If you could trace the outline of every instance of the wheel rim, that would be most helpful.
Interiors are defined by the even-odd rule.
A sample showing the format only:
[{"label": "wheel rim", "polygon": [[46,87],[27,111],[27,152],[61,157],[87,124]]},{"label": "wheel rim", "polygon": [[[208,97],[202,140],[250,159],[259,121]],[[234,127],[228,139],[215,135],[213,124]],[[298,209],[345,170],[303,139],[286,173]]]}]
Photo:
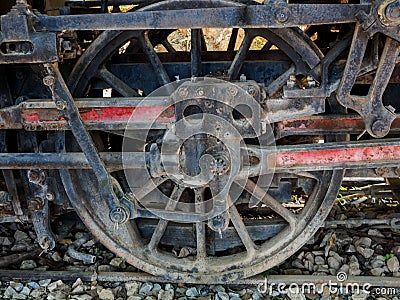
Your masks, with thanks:
[{"label": "wheel rim", "polygon": [[[105,204],[96,199],[101,199],[94,179],[88,171],[73,171],[61,170],[61,176],[65,187],[69,192],[71,202],[91,232],[104,244],[133,265],[152,274],[168,277],[174,280],[183,280],[189,282],[202,282],[229,281],[257,274],[270,268],[282,262],[300,248],[315,232],[322,225],[332,206],[343,175],[343,171],[329,171],[323,172],[318,175],[319,182],[315,182],[313,191],[294,228],[287,226],[276,235],[257,247],[257,252],[250,255],[246,252],[213,257],[209,256],[193,261],[193,257],[179,259],[156,248],[150,252],[148,245],[141,240],[138,227],[134,221],[120,227],[117,234],[113,229],[114,225],[108,219],[108,211]],[[88,74],[93,74],[108,60],[118,47],[128,40],[138,37],[139,32],[103,32],[87,50],[75,67],[69,80],[72,93],[76,96],[83,96],[86,92],[91,78]],[[251,39],[257,36],[266,36],[272,41],[291,58],[297,69],[306,68],[310,69],[317,65],[322,55],[298,30],[290,29],[268,31],[264,30],[248,30]],[[315,174],[304,174],[300,177],[315,177]],[[295,48],[286,41],[290,41],[296,46],[303,45]],[[60,145],[65,141],[61,136]],[[151,7],[158,9],[157,5]],[[236,78],[237,74],[231,76]]]}]

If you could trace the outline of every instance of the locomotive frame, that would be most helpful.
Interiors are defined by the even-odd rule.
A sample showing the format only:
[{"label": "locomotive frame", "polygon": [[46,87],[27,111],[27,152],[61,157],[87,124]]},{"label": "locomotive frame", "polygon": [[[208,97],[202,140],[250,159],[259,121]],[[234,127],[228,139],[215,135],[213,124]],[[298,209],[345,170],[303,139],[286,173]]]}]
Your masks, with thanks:
[{"label": "locomotive frame", "polygon": [[[2,222],[32,219],[40,247],[52,250],[56,241],[49,225],[53,204],[75,209],[92,233],[108,247],[134,265],[148,272],[177,280],[196,282],[229,281],[257,274],[280,263],[304,244],[321,227],[333,204],[345,170],[388,178],[399,177],[400,141],[397,137],[400,125],[396,110],[396,86],[398,82],[399,30],[399,0],[352,3],[295,3],[276,1],[260,3],[254,2],[174,0],[151,3],[142,2],[130,13],[43,15],[22,0],[17,0],[10,12],[1,17],[0,46],[1,101],[0,118],[0,167],[4,184]],[[224,55],[207,52],[202,29],[209,28],[232,28],[232,38]],[[191,55],[177,53],[166,38],[177,28],[191,28]],[[133,140],[126,132],[143,130],[147,132],[140,149],[126,151],[118,145],[125,129],[124,139]],[[129,186],[129,176],[139,179],[129,172],[121,179],[120,170],[149,170],[153,186]],[[287,208],[293,188],[301,186],[307,199],[299,213]],[[275,222],[243,220],[247,210],[255,207],[274,215]],[[249,53],[250,44],[258,35],[268,41],[260,51],[274,52],[270,63],[262,61],[264,53]],[[203,128],[191,122],[196,114],[187,109],[193,107],[223,120],[202,123]],[[306,32],[315,27],[320,34],[333,34],[335,38],[317,46]],[[157,206],[149,208],[141,199],[157,189],[163,191]],[[195,255],[173,257],[169,252],[171,246],[195,248]],[[32,69],[35,75],[28,75],[21,84],[9,78],[21,70]],[[272,135],[279,145],[275,147],[252,140],[263,135]],[[120,97],[104,98],[89,89],[100,90],[111,87]],[[231,201],[230,189],[234,182],[242,188],[235,201]],[[206,176],[202,172],[201,155],[211,156]],[[171,82],[171,70],[192,80]],[[189,212],[177,208],[184,197],[189,199]],[[245,31],[243,42],[235,49],[239,27]],[[270,174],[270,183],[263,186],[255,178]],[[168,53],[162,57],[154,50],[156,45],[163,45]],[[106,151],[104,134],[111,134],[111,151]],[[237,108],[244,104],[252,111],[250,118]],[[200,78],[208,73],[226,82]],[[209,198],[211,193],[212,204],[210,212],[205,212]],[[143,71],[144,63],[153,71],[149,76]],[[222,75],[214,75],[217,68],[225,69]],[[179,236],[184,240],[175,242],[167,239]],[[164,85],[162,92],[151,93],[158,87]],[[234,246],[239,253],[226,254]],[[89,44],[85,42],[86,34],[93,38]],[[222,133],[236,137],[224,140]],[[185,139],[179,137],[179,130],[186,134]],[[124,64],[131,68],[131,72],[124,71]],[[102,0],[103,13],[108,2]],[[22,195],[17,186],[24,188]],[[257,67],[264,71],[254,72]]]}]

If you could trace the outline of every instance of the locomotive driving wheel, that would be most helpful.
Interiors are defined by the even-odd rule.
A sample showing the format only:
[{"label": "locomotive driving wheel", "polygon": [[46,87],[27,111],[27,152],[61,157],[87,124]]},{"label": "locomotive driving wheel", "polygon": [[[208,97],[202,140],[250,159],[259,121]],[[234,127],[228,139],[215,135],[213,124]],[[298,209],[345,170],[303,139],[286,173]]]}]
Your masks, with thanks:
[{"label": "locomotive driving wheel", "polygon": [[[172,95],[183,86],[189,92],[180,94],[183,98],[175,102],[175,112],[181,104],[182,114],[172,126],[176,131],[182,121],[191,128],[196,128],[200,114],[207,125],[208,132],[189,132],[177,137],[172,129],[136,130],[134,114],[123,139],[120,132],[90,132],[100,151],[122,151],[124,145],[140,136],[142,144],[135,143],[134,148],[155,157],[176,160],[176,164],[168,170],[166,163],[161,174],[154,174],[145,163],[140,171],[112,170],[116,194],[145,213],[127,217],[128,221],[117,226],[110,219],[110,212],[92,172],[85,170],[61,170],[60,174],[72,204],[90,231],[107,247],[133,265],[152,274],[186,282],[225,282],[254,275],[280,264],[309,240],[323,223],[332,206],[341,183],[343,171],[294,172],[276,172],[265,179],[249,171],[244,178],[242,153],[244,149],[251,165],[251,150],[261,146],[272,147],[275,141],[272,128],[257,130],[258,124],[252,124],[256,129],[242,134],[239,124],[246,112],[235,110],[237,102],[222,101],[206,95],[197,98],[190,93],[207,84],[217,91],[236,87],[241,94],[241,88],[229,82],[217,80],[192,80],[169,84],[174,75],[166,71],[162,55],[153,50],[156,45],[163,45],[168,53],[184,60],[187,55],[173,49],[167,38],[173,30],[151,30],[126,32],[108,31],[101,33],[86,50],[72,71],[69,82],[71,93],[76,97],[96,97],[106,88],[111,88],[115,95],[126,97]],[[252,78],[242,66],[254,55],[265,58],[274,51],[285,57],[287,70],[283,69],[271,80],[262,82],[279,94],[283,77],[292,73],[306,73],[318,64],[322,55],[308,37],[298,29],[252,29],[244,31],[243,41],[231,61],[227,52],[221,63],[225,68],[222,78],[235,82],[242,73],[248,78]],[[159,86],[168,85],[152,94],[155,87],[140,79],[137,83],[126,82],[110,71],[113,65],[119,63],[145,70],[152,70]],[[204,76],[204,68],[209,52],[205,47],[200,28],[192,31],[192,45],[190,59],[190,75]],[[165,1],[141,9],[148,10],[182,8],[183,2],[190,7],[211,4],[201,1]],[[75,151],[72,135],[59,133],[58,148],[67,151]],[[237,137],[239,141],[225,140],[215,131],[220,120],[225,132]],[[251,117],[261,104],[244,91],[242,97],[253,110]],[[262,37],[267,43],[258,51],[248,51],[256,37]],[[217,106],[220,110],[231,112],[230,118],[214,119],[216,113],[210,108]],[[235,45],[238,32],[233,28],[230,44]],[[241,5],[233,2],[216,1],[212,5]],[[169,70],[173,70],[177,62],[168,62]],[[223,209],[215,209],[218,201],[223,203]],[[144,61],[136,62],[136,57],[145,57]],[[149,74],[138,74],[144,78],[148,78]],[[328,141],[334,137],[320,137]],[[210,159],[204,163],[203,157]]]}]

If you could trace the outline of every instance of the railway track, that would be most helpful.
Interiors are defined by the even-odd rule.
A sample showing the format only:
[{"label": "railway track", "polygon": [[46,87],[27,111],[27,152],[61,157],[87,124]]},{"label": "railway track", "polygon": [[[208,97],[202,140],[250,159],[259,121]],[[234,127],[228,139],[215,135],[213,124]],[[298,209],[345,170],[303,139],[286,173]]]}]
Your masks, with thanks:
[{"label": "railway track", "polygon": [[[390,186],[381,178],[361,178],[348,177],[344,182],[333,211],[318,234],[284,264],[264,274],[227,283],[217,278],[210,286],[207,294],[194,296],[189,299],[214,299],[221,289],[213,290],[214,286],[222,286],[226,293],[236,294],[243,290],[250,289],[254,294],[253,299],[262,299],[269,297],[280,299],[293,296],[289,287],[298,289],[309,297],[318,296],[341,297],[346,299],[358,294],[365,296],[364,290],[372,297],[390,299],[400,295],[400,271],[387,270],[378,276],[371,275],[371,265],[376,263],[376,258],[387,254],[381,267],[386,267],[388,259],[400,256],[400,232],[396,220],[399,202],[387,190]],[[64,264],[55,267],[52,252],[44,253],[40,250],[19,253],[19,258],[11,261],[12,256],[4,255],[0,257],[2,289],[3,294],[9,286],[15,286],[17,281],[26,286],[33,282],[44,282],[48,279],[47,286],[53,283],[46,295],[63,289],[63,294],[78,297],[88,293],[91,285],[112,290],[119,286],[124,289],[124,296],[134,282],[140,286],[148,282],[155,290],[150,290],[145,293],[139,293],[139,289],[134,291],[136,296],[143,299],[147,296],[163,299],[164,294],[159,295],[158,284],[163,291],[167,287],[174,290],[174,297],[164,299],[180,299],[187,296],[186,291],[195,288],[199,292],[204,285],[191,285],[179,280],[175,281],[164,277],[159,277],[136,270],[128,269],[121,259],[118,264],[112,263],[112,259],[104,260],[105,253],[98,255],[98,262],[82,263],[83,255],[93,255],[95,247],[103,247],[81,233],[72,234],[85,228],[78,224],[76,229],[70,226],[67,230],[69,234],[60,235],[61,243],[56,246],[55,250],[63,259]],[[308,272],[306,266],[298,267],[298,261],[306,262],[305,257],[311,253],[324,258],[335,257],[329,251],[333,251],[343,258],[339,269],[331,269],[325,273],[316,270]],[[368,238],[373,242],[368,246],[375,252],[367,259],[363,258],[364,254],[357,248],[347,253],[346,248],[353,243],[343,244],[344,240],[352,240],[357,245],[358,240]],[[357,256],[361,271],[356,275],[352,275],[349,269],[342,270],[344,264],[349,263],[349,256]],[[67,259],[74,237],[89,242],[76,244],[81,246],[76,251],[82,255]],[[23,260],[40,260],[41,255],[46,258],[35,266],[39,270],[21,270],[18,266],[24,266]],[[66,286],[72,287],[79,277],[83,285],[88,287],[73,294],[71,287],[68,292]],[[72,216],[66,218],[62,217],[54,222],[71,222]],[[238,299],[247,299],[246,297],[244,292]],[[32,230],[26,223],[24,230]],[[8,261],[9,269],[3,269],[8,265],[4,261]],[[42,269],[49,262],[47,270]],[[369,219],[365,215],[377,217]],[[118,259],[110,253],[110,258]],[[75,269],[68,271],[68,266]],[[55,288],[57,281],[59,289]],[[328,286],[330,290],[329,296],[327,290]],[[104,266],[108,267],[106,272]]]},{"label": "railway track", "polygon": [[[42,271],[20,270],[0,270],[0,275],[2,280],[17,281],[36,281],[48,279],[55,281],[60,280],[68,282],[74,282],[79,278],[85,282],[91,282],[95,281],[108,283],[137,281],[141,282],[168,283],[178,284],[180,282],[171,282],[161,277],[159,277],[142,272],[87,272],[65,271]],[[336,276],[290,275],[271,275],[267,276],[257,276],[245,279],[238,280],[227,284],[221,281],[217,281],[213,284],[221,284],[229,286],[258,286],[264,284],[266,279],[270,283],[277,284],[282,283],[288,286],[293,283],[300,285],[307,283],[318,284],[325,284],[331,282],[335,284],[356,284],[361,286],[367,283],[372,287],[390,287],[399,288],[399,279],[391,277],[367,276],[350,276],[345,280],[339,280]],[[397,289],[395,296],[400,293]]]}]

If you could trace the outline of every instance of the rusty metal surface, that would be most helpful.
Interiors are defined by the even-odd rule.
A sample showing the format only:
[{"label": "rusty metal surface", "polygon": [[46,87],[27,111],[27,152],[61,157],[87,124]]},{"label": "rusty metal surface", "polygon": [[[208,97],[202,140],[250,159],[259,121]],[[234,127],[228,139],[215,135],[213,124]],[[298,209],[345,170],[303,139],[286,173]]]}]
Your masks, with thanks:
[{"label": "rusty metal surface", "polygon": [[[399,173],[400,142],[397,138],[372,141],[344,142],[344,135],[368,131],[372,137],[385,137],[392,122],[391,135],[400,132],[400,122],[392,107],[383,105],[382,99],[393,71],[399,54],[398,21],[391,10],[399,8],[396,1],[377,1],[373,4],[308,4],[266,3],[262,5],[249,5],[222,0],[210,2],[170,1],[140,6],[135,12],[123,13],[50,16],[40,15],[20,0],[11,12],[1,18],[0,45],[0,64],[32,64],[33,75],[25,82],[24,76],[11,76],[14,96],[0,111],[1,143],[0,163],[10,195],[16,193],[11,169],[17,169],[30,199],[26,205],[32,217],[39,240],[50,234],[48,202],[54,195],[46,192],[57,184],[67,192],[70,202],[90,231],[109,248],[135,266],[171,281],[226,283],[232,281],[261,283],[260,279],[243,279],[275,266],[297,250],[322,226],[335,227],[341,222],[324,223],[335,200],[345,169],[385,176]],[[255,98],[250,109],[261,106],[261,110],[249,118],[247,125],[235,118],[229,105],[243,104],[237,87],[228,82],[203,85],[194,78],[182,86],[181,95],[190,99],[177,105],[172,99],[153,99],[139,106],[140,95],[151,93],[157,86],[180,80],[178,68],[166,68],[164,64],[186,61],[191,75],[205,75],[202,64],[208,53],[201,29],[206,23],[209,28],[233,28],[226,56],[219,54],[219,65],[208,62],[215,70],[208,75],[231,81],[239,80],[238,86]],[[241,187],[256,199],[239,199],[249,206],[264,203],[284,224],[247,224],[236,204],[232,205],[229,190],[221,186],[233,183],[227,174],[234,174],[235,179],[247,179],[275,172],[274,190],[281,189],[281,179],[296,179],[307,187],[311,202],[297,215],[283,205],[281,199],[265,192],[267,187],[250,180]],[[206,122],[201,128],[211,134],[192,134],[182,150],[176,133],[189,134],[195,126],[177,126],[185,117],[184,110],[191,105],[199,107],[206,113],[222,116],[226,123],[221,132],[231,134],[228,124],[248,140],[268,133],[269,123],[274,123],[277,138],[299,135],[324,136],[326,143],[291,145],[290,139],[280,139],[288,145],[264,147],[253,141],[246,141],[246,147],[231,142],[229,152],[220,145],[221,129],[218,122]],[[178,259],[161,249],[163,238],[173,242],[165,233],[169,220],[178,223],[176,235],[185,235],[186,226],[192,228],[191,235],[185,242],[196,248],[195,258]],[[124,165],[120,154],[121,133],[134,114],[132,129],[163,129],[152,133],[139,148],[145,152],[126,152]],[[192,45],[190,53],[178,55],[166,37],[175,28],[192,28]],[[313,42],[308,33],[293,26],[342,25],[348,33],[323,42],[323,33]],[[200,167],[195,160],[205,153],[214,158],[209,167],[212,179],[200,188],[181,174],[195,176]],[[272,45],[280,51],[270,58],[282,57],[283,64],[273,72],[263,63],[248,74],[240,75],[250,55],[255,63],[267,56]],[[140,175],[131,176],[140,193],[127,193],[131,173],[117,172],[124,169],[130,171],[150,169],[151,178],[142,185]],[[185,189],[192,189],[193,212],[177,209]],[[353,96],[353,87],[370,79],[371,86],[367,96]],[[123,98],[76,99],[71,95],[96,97],[106,88]],[[136,64],[140,85],[123,77],[124,69]],[[256,36],[268,41],[256,56],[248,50]],[[147,200],[155,206],[146,206],[146,196],[153,190],[168,190],[168,200],[154,196]],[[104,280],[135,278],[136,274],[102,274]],[[205,211],[206,187],[215,198],[212,210]],[[216,256],[215,251],[223,251],[233,246],[240,247],[240,253]],[[160,43],[170,52],[164,62],[154,47]],[[239,27],[244,28],[244,39],[238,50],[234,51]],[[226,235],[230,245],[215,242],[215,234]],[[158,148],[161,143],[168,149],[162,165]],[[74,59],[77,54],[79,58],[72,70],[62,59]],[[244,150],[253,154],[254,162],[245,165]],[[65,74],[71,73],[67,86],[58,66],[65,66]],[[345,107],[356,110],[362,116],[345,115]],[[382,44],[374,35],[378,32],[386,34]],[[203,99],[214,97],[223,101],[220,105]],[[6,134],[16,129],[17,143]],[[157,134],[161,132],[174,132],[163,140]],[[348,220],[357,227],[368,220]],[[353,22],[356,22],[353,40],[349,35]],[[31,94],[40,96],[38,101],[27,100]],[[275,165],[265,171],[264,161]],[[101,11],[105,13],[107,1],[102,1]],[[56,277],[71,276],[65,273],[53,273]],[[13,277],[33,275],[15,272]],[[129,52],[120,60],[116,53]],[[337,31],[336,27],[329,27],[329,35]],[[148,82],[141,72],[155,79]],[[37,76],[46,88],[38,87]],[[72,249],[73,256],[83,258],[80,254]],[[81,273],[84,278],[93,278],[91,274]],[[370,60],[369,47],[375,47]],[[344,68],[343,59],[347,54],[347,63]],[[260,82],[254,82],[255,72]],[[129,41],[127,49],[120,48]],[[153,222],[149,226],[142,219]],[[97,30],[106,30],[97,36]],[[337,93],[339,103],[333,99]],[[170,168],[171,162],[179,163]]]},{"label": "rusty metal surface", "polygon": [[387,140],[384,144],[379,141],[361,142],[353,142],[335,145],[331,144],[315,144],[305,148],[293,146],[292,149],[286,152],[283,147],[276,155],[271,155],[275,160],[276,168],[283,169],[287,168],[300,169],[308,169],[313,168],[314,170],[323,169],[327,166],[334,169],[343,169],[350,168],[354,169],[361,168],[375,167],[379,165],[374,165],[374,163],[379,161],[383,163],[387,166],[397,166],[400,159],[400,146],[399,141],[393,140]]},{"label": "rusty metal surface", "polygon": [[[400,140],[388,140],[384,143],[377,141],[363,141],[342,143],[312,144],[297,146],[279,146],[274,150],[265,150],[253,148],[247,149],[256,155],[270,157],[268,161],[275,160],[275,168],[281,171],[290,170],[328,170],[345,168],[360,169],[397,166],[400,159]],[[14,153],[0,153],[0,167],[3,169],[33,169],[37,168],[48,169],[90,169],[91,166],[83,153],[75,152],[73,153],[40,153],[34,154],[26,153],[22,154]],[[142,152],[128,152],[124,153],[125,158],[124,167],[122,163],[122,154],[118,152],[105,152],[99,154],[106,167],[110,170],[120,170],[124,168],[122,167],[135,169],[143,168],[147,163],[152,162],[150,153],[143,155]],[[159,169],[159,166],[152,166],[152,168]],[[252,166],[258,170],[259,166],[256,167]],[[244,175],[248,170],[244,170]]]},{"label": "rusty metal surface", "polygon": [[[331,134],[357,134],[362,133],[365,129],[365,124],[362,118],[358,115],[335,115],[322,115],[279,122],[276,128],[278,137],[282,137],[290,135]],[[398,133],[400,129],[400,116],[397,115],[391,126],[391,133]]]},{"label": "rusty metal surface", "polygon": [[[347,23],[356,21],[356,13],[362,11],[368,12],[370,7],[368,4],[327,4],[322,6],[317,4],[267,4],[263,5],[237,5],[236,7],[196,8],[188,9],[179,11],[180,18],[176,18],[177,11],[172,10],[168,11],[136,12],[132,14],[105,14],[100,18],[94,15],[64,16],[38,16],[38,25],[44,27],[51,31],[72,30],[120,30],[153,29],[194,28],[203,28],[205,23],[209,27],[219,28],[230,27],[276,28],[300,26],[303,25],[337,23]],[[280,14],[285,14],[284,19],[280,18]]]},{"label": "rusty metal surface", "polygon": [[[239,267],[234,260],[228,257],[213,258],[214,263],[210,265],[209,261],[211,252],[206,252],[205,259],[197,262],[200,271],[192,272],[193,266],[193,261],[180,260],[178,264],[169,254],[158,251],[157,245],[166,225],[166,221],[160,221],[148,245],[142,245],[139,238],[132,239],[132,234],[128,234],[126,230],[132,227],[135,234],[137,226],[136,219],[118,227],[121,232],[118,236],[113,235],[113,226],[109,221],[105,211],[97,209],[103,202],[87,204],[84,196],[89,194],[93,197],[98,197],[99,193],[89,172],[70,171],[62,170],[60,172],[65,188],[69,191],[70,201],[79,213],[87,226],[103,243],[140,268],[146,270],[172,278],[180,278],[188,282],[211,282],[221,273],[223,281],[228,281],[255,273],[262,269],[267,268],[263,258],[269,252],[266,244],[263,249],[257,249],[249,236],[238,212],[230,209],[230,218],[235,225],[240,239],[246,250],[238,256],[242,258]],[[278,260],[282,260],[282,251],[287,255],[302,244],[310,233],[315,231],[321,224],[320,220],[324,219],[329,210],[335,187],[339,185],[342,173],[327,171],[324,176],[317,180],[316,186],[314,206],[310,206],[308,213],[311,219],[316,221],[307,224],[308,231],[298,226],[290,226],[289,231],[298,232],[288,235],[282,234],[279,243],[274,245],[275,249],[291,244],[290,249],[284,249],[280,251],[273,251],[269,261],[271,265],[276,264]],[[105,32],[89,47],[72,72],[70,80],[71,89],[75,96],[82,96],[86,94],[90,80],[104,64],[107,59],[112,53],[115,44],[123,43],[133,38],[132,34],[117,32]],[[295,30],[284,29],[269,32],[269,36],[301,70],[305,71],[317,65],[322,56],[321,52],[309,42],[307,37]],[[156,55],[153,51],[147,51],[147,56],[151,71],[164,73],[164,66],[149,56]],[[138,209],[137,202],[133,200],[125,205],[133,204],[130,213],[130,217],[144,213],[144,209]],[[169,212],[165,209],[162,215],[169,213],[168,220],[189,217],[175,212]],[[276,205],[274,207],[287,218],[294,219]],[[240,61],[241,52],[234,57],[234,61]],[[162,184],[165,179],[156,180],[156,185]],[[78,177],[87,179],[86,183],[78,181]],[[180,190],[171,189],[171,193],[175,195]],[[148,251],[143,260],[143,251],[147,247]],[[103,226],[93,220],[102,219]],[[165,81],[165,76],[160,76],[159,80]],[[200,243],[198,253],[203,253]],[[115,89],[121,88],[119,84],[115,84]],[[196,230],[201,231],[201,226],[196,226]],[[284,242],[291,239],[292,243]],[[179,265],[179,272],[175,269]],[[148,186],[143,186],[145,191]],[[156,7],[150,8],[156,11]],[[233,63],[233,69],[237,69]],[[200,236],[199,241],[204,240]],[[201,214],[201,209],[197,214]]]},{"label": "rusty metal surface", "polygon": [[1,24],[0,39],[0,64],[21,63],[39,63],[54,62],[58,60],[57,44],[56,39],[56,33],[48,32],[35,32],[32,28],[32,24],[36,16],[32,13],[29,6],[25,3],[16,1],[16,3],[8,14],[1,16],[0,20]]},{"label": "rusty metal surface", "polygon": [[[92,100],[76,99],[75,104],[79,110],[83,123],[88,130],[124,130],[134,111],[138,128],[146,128],[151,125],[155,129],[161,129],[169,127],[176,119],[173,106],[167,106],[167,98],[141,101],[142,98],[114,99],[103,101],[91,99]],[[271,100],[268,105],[268,111],[265,118],[268,122],[276,122],[277,137],[292,135],[345,134],[359,134],[366,128],[363,119],[357,115],[321,115],[304,118],[299,118],[287,120],[287,115],[291,117],[317,111],[312,109],[313,105],[304,104],[304,110],[298,108],[297,100]],[[64,130],[69,129],[67,122],[54,103],[44,100],[31,100],[22,103],[18,106],[0,110],[0,127],[7,129],[23,129],[31,131]],[[396,133],[400,131],[400,116],[397,115],[391,126],[391,132]],[[323,106],[323,101],[318,100],[314,103]],[[284,115],[281,109],[288,110]],[[281,123],[278,119],[284,119]]]},{"label": "rusty metal surface", "polygon": [[376,137],[383,137],[388,134],[391,124],[395,118],[394,109],[389,106],[385,107],[382,102],[382,97],[390,78],[400,51],[400,47],[398,42],[388,37],[386,39],[384,48],[380,58],[375,77],[366,96],[351,95],[351,91],[353,87],[362,64],[366,52],[369,36],[362,28],[360,24],[357,24],[354,34],[349,56],[344,73],[337,91],[337,100],[344,106],[350,108],[358,112],[363,118],[366,124],[366,129],[371,136]]}]

